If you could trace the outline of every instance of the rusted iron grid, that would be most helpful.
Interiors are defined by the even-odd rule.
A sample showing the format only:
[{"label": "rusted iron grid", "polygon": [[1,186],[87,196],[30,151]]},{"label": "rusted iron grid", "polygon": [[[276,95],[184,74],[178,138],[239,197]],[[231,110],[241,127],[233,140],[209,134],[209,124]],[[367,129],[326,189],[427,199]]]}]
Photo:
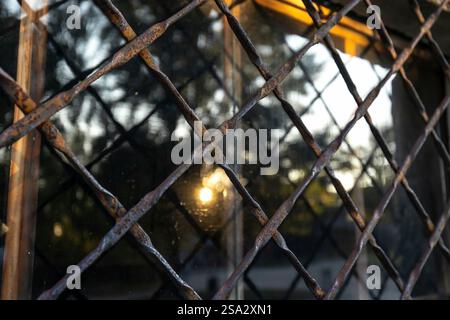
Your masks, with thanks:
[{"label": "rusted iron grid", "polygon": [[[416,282],[433,249],[437,246],[446,259],[450,262],[450,251],[440,237],[450,216],[450,202],[435,225],[406,178],[407,172],[426,140],[430,135],[446,168],[450,168],[450,157],[443,142],[434,129],[450,102],[450,95],[446,95],[432,115],[427,114],[425,106],[403,67],[423,37],[428,39],[448,81],[450,77],[450,68],[445,56],[432,36],[431,29],[449,0],[443,0],[433,14],[425,19],[417,1],[411,1],[421,30],[401,53],[397,52],[388,31],[383,24],[377,33],[394,61],[389,71],[365,98],[361,97],[329,34],[330,29],[334,26],[357,5],[363,2],[368,6],[372,4],[370,0],[353,0],[331,15],[325,23],[311,0],[302,0],[317,29],[307,44],[296,52],[273,74],[269,72],[252,42],[230,9],[222,0],[214,0],[247,56],[267,82],[245,101],[234,116],[217,127],[222,131],[235,127],[240,119],[252,109],[258,101],[273,93],[292,122],[291,128],[295,127],[317,158],[309,173],[269,219],[261,206],[241,183],[236,173],[227,164],[221,166],[262,227],[251,248],[213,298],[225,299],[243,275],[250,288],[257,289],[245,274],[259,251],[271,238],[287,257],[317,299],[335,299],[348,279],[359,256],[367,244],[371,247],[383,266],[402,294],[403,299],[409,299]],[[157,65],[147,47],[159,38],[169,28],[190,12],[207,2],[207,0],[195,0],[164,20],[150,27],[142,35],[137,35],[111,0],[95,0],[96,4],[129,43],[90,72],[83,72],[68,60],[68,64],[79,80],[73,86],[41,104],[34,102],[7,73],[0,69],[0,86],[27,115],[0,133],[0,147],[7,147],[37,127],[60,156],[87,184],[109,214],[116,219],[116,223],[102,239],[97,247],[78,263],[83,272],[88,268],[129,231],[134,237],[147,258],[171,280],[181,297],[188,299],[200,299],[199,295],[177,273],[152,244],[151,239],[138,224],[138,220],[156,204],[166,192],[175,204],[180,203],[168,189],[190,168],[189,164],[180,165],[157,187],[148,193],[131,209],[125,209],[118,199],[101,185],[70,149],[59,131],[49,118],[72,102],[77,95],[86,90],[95,97],[111,119],[112,115],[107,106],[90,85],[101,77],[125,64],[133,57],[139,55],[151,74],[157,78],[174,100],[189,125],[200,119],[183,97],[180,91]],[[310,261],[302,265],[299,259],[289,248],[278,228],[300,198],[304,200],[306,204],[314,214],[304,195],[305,188],[323,171],[327,174],[343,203],[343,207],[361,231],[358,241],[336,278],[330,290],[326,293],[306,269]],[[358,106],[354,116],[340,131],[339,135],[325,148],[320,147],[298,114],[284,96],[279,86],[306,53],[313,46],[322,41],[330,52],[349,90]],[[358,120],[363,116],[395,176],[368,222],[365,221],[356,205],[328,164]],[[406,280],[402,279],[396,267],[372,234],[399,185],[403,187],[430,235],[428,246]],[[396,73],[400,75],[416,105],[425,127],[403,163],[397,164],[383,137],[372,121],[368,110],[384,86]],[[66,275],[51,288],[40,295],[39,299],[55,299],[66,289]],[[135,142],[131,134],[118,123],[113,121],[121,134],[116,143],[127,141],[133,146]],[[364,174],[371,158],[365,163],[361,161]],[[59,50],[56,42],[50,38],[51,43]],[[208,237],[197,229],[203,238]],[[59,1],[55,7],[66,1]],[[33,13],[28,7],[27,14]]]}]

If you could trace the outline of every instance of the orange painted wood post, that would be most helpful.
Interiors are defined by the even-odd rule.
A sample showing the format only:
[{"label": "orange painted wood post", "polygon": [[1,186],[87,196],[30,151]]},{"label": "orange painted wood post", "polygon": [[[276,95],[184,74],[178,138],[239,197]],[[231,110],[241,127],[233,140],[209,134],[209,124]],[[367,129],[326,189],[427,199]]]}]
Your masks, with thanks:
[{"label": "orange painted wood post", "polygon": [[[39,163],[41,143],[40,133],[36,129],[14,144],[12,145],[7,210],[7,224],[9,229],[6,235],[3,269],[2,299],[27,299],[31,298],[36,217],[38,193]],[[39,101],[43,95],[44,85],[47,33],[45,27],[34,22],[33,10],[24,3],[23,8],[26,13],[20,24],[20,33],[18,53],[17,81],[30,95],[35,101]],[[16,105],[14,111],[14,121],[19,120],[24,115]],[[47,0],[37,1],[41,8],[47,8]]]}]

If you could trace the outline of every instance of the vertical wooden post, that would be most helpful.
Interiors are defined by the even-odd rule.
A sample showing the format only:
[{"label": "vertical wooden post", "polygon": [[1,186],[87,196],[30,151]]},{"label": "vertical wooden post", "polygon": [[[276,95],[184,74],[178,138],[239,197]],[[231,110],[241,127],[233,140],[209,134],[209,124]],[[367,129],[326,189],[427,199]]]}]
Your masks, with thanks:
[{"label": "vertical wooden post", "polygon": [[[2,299],[31,299],[32,272],[33,270],[35,227],[37,203],[39,168],[39,161],[41,142],[39,131],[35,130],[14,144],[12,148],[7,209],[7,223],[9,230],[6,236],[3,269]],[[29,6],[26,12],[27,16],[22,19],[20,26],[20,33],[18,53],[17,78],[18,83],[24,88],[35,101],[39,101],[43,95],[46,48],[46,30],[43,25],[34,23],[34,16]],[[16,105],[14,111],[14,121],[19,120],[24,115]],[[47,8],[47,0],[39,1],[40,7]]]},{"label": "vertical wooden post", "polygon": [[[223,18],[224,32],[224,75],[226,88],[233,96],[238,105],[234,105],[233,111],[241,105],[242,99],[242,90],[241,67],[242,53],[240,45],[229,25],[225,17]],[[242,206],[239,195],[233,187],[233,198],[234,204],[232,207],[234,217],[233,222],[229,224],[224,233],[225,239],[225,246],[229,257],[233,257],[234,261],[229,261],[228,266],[228,272],[231,274],[242,259],[243,251],[243,225]],[[230,295],[230,299],[240,300],[244,298],[244,288],[242,280],[237,283]],[[240,6],[236,6],[230,10],[239,21],[241,10]],[[240,171],[239,165],[235,164],[231,167],[238,175]],[[224,1],[228,6],[233,2],[230,0]]]}]

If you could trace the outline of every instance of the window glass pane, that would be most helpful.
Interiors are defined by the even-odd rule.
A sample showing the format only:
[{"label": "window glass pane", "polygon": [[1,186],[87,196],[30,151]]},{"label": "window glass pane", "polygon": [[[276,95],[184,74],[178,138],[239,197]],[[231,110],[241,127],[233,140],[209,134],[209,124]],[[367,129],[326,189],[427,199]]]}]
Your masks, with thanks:
[{"label": "window glass pane", "polygon": [[[207,2],[176,22],[148,47],[154,61],[164,75],[153,72],[139,56],[101,77],[51,118],[80,162],[88,169],[99,183],[129,209],[162,183],[177,167],[172,154],[182,138],[193,139],[194,133],[172,93],[176,89],[206,128],[216,128],[241,110],[266,81],[244,49],[214,2]],[[365,221],[369,221],[396,175],[392,168],[402,164],[424,126],[398,75],[385,83],[369,110],[370,118],[361,120],[352,128],[326,168],[306,188],[279,229],[290,249],[324,290],[328,290],[361,234],[336,189],[338,179]],[[270,218],[309,174],[317,159],[311,146],[323,150],[341,134],[357,109],[357,104],[327,47],[320,43],[310,49],[278,88],[315,140],[308,145],[273,91],[262,99],[236,123],[236,128],[255,136],[256,149],[244,143],[243,163],[228,162],[241,183]],[[204,298],[211,298],[251,248],[262,227],[254,215],[254,206],[243,199],[219,164],[193,164],[164,194],[139,222],[167,263]],[[115,223],[90,186],[49,143],[43,142],[40,157],[39,187],[32,297],[36,298],[66,274],[67,266],[76,264],[97,247]],[[84,79],[127,43],[93,1],[50,1],[50,12],[38,21],[47,31],[44,102]],[[144,254],[132,236],[127,234],[82,275],[82,291],[64,291],[64,299],[178,299],[182,297],[160,266]],[[307,44],[314,32],[304,10],[290,1],[250,0],[233,3],[231,10],[243,27],[265,66],[273,76],[296,51]],[[430,238],[407,192],[400,185],[373,234],[405,280]],[[238,299],[310,299],[314,297],[284,251],[271,240],[259,253],[231,294]],[[342,24],[331,31],[339,55],[363,100],[388,73],[392,60],[377,39],[366,33],[365,23],[346,17],[352,28]],[[406,177],[435,224],[443,209],[446,174],[435,145],[429,138]],[[369,290],[366,285],[367,266],[381,264],[372,249],[365,248],[338,298],[347,299],[397,298],[400,292],[382,267],[382,290]],[[148,27],[172,15],[189,1],[116,1],[116,5],[137,34],[145,32]],[[0,67],[13,77],[17,74],[20,19],[24,14],[14,0],[8,0],[0,8],[2,57]],[[442,257],[435,251],[414,291],[418,297],[444,292]],[[406,70],[417,85],[431,115],[440,100],[429,93],[423,79],[436,82],[435,73],[423,74],[426,57],[412,56]],[[0,220],[6,222],[10,157],[10,147],[0,150]],[[13,104],[0,90],[0,132],[13,122]],[[68,10],[74,4],[81,10],[81,29],[67,29]],[[382,149],[373,134],[380,133],[386,148]],[[278,152],[269,148],[276,141],[280,142]],[[0,237],[0,257],[4,249],[4,237]],[[445,131],[438,132],[446,144]],[[330,9],[321,6],[327,18]],[[269,166],[272,174],[264,174]],[[263,164],[261,154],[267,156]]]}]

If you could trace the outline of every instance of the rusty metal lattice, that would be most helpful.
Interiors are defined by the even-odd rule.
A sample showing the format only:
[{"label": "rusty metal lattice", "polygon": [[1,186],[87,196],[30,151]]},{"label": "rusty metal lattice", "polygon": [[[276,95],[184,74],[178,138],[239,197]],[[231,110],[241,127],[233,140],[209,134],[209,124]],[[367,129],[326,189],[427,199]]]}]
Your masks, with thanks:
[{"label": "rusty metal lattice", "polygon": [[[431,29],[447,5],[448,0],[441,1],[435,12],[428,17],[424,17],[417,0],[411,2],[421,30],[401,53],[397,52],[388,30],[382,22],[378,35],[392,58],[393,62],[388,72],[365,98],[361,97],[329,33],[332,28],[359,4],[372,5],[370,0],[352,0],[332,14],[325,23],[312,0],[302,0],[316,28],[310,41],[300,49],[292,52],[291,58],[283,63],[275,73],[271,74],[239,21],[230,10],[238,1],[229,6],[222,0],[214,0],[225,18],[243,50],[265,81],[264,85],[251,95],[233,116],[217,128],[222,131],[236,127],[239,120],[252,110],[259,101],[270,94],[274,94],[291,121],[289,130],[296,128],[317,159],[308,174],[270,218],[228,165],[220,165],[262,228],[255,240],[253,245],[215,295],[214,299],[226,299],[242,276],[248,285],[258,295],[257,284],[253,283],[246,273],[260,250],[272,239],[299,273],[286,294],[287,298],[301,277],[316,299],[335,299],[350,276],[357,260],[366,246],[370,246],[392,280],[402,294],[402,299],[409,299],[413,289],[433,249],[437,246],[446,260],[450,262],[450,250],[440,238],[450,216],[450,202],[435,225],[406,178],[406,174],[429,136],[433,139],[438,153],[446,168],[450,167],[450,155],[435,128],[450,103],[450,94],[446,95],[432,115],[427,114],[425,105],[403,67],[423,37],[428,39],[448,82],[450,78],[450,67],[442,51],[431,33]],[[219,244],[212,235],[205,234],[199,227],[195,228],[201,239],[200,243],[176,271],[154,246],[149,236],[138,223],[139,219],[152,209],[163,196],[167,196],[183,214],[183,208],[176,196],[168,189],[190,168],[188,164],[180,165],[157,187],[149,192],[131,209],[126,209],[116,197],[102,186],[90,172],[89,168],[116,147],[125,141],[140,149],[132,134],[140,125],[127,130],[115,120],[107,105],[91,85],[101,77],[122,66],[135,56],[139,56],[148,69],[171,95],[179,110],[191,127],[199,118],[180,92],[184,85],[177,88],[155,62],[154,58],[147,48],[187,14],[203,5],[208,0],[194,0],[166,19],[150,27],[138,36],[111,0],[95,0],[95,3],[128,43],[99,65],[83,72],[65,55],[64,51],[49,34],[49,41],[64,58],[77,78],[72,86],[39,105],[7,73],[0,69],[0,86],[27,115],[4,130],[0,135],[0,149],[8,146],[37,128],[57,152],[88,185],[109,214],[117,221],[102,239],[96,248],[78,263],[83,273],[128,232],[136,239],[140,249],[149,260],[170,279],[181,297],[187,299],[200,299],[199,294],[178,275],[179,271],[209,237],[219,249]],[[304,196],[305,189],[322,171],[326,173],[343,203],[339,213],[346,210],[361,233],[355,246],[336,277],[330,290],[326,292],[308,271],[307,267],[314,257],[309,257],[304,264],[293,252],[278,229],[299,199],[303,200],[313,215],[315,211]],[[291,104],[287,100],[279,86],[312,47],[320,42],[324,43],[331,54],[345,83],[358,107],[353,118],[341,129],[339,134],[329,145],[322,149]],[[329,163],[355,125],[361,118],[365,120],[395,176],[367,223],[351,197],[335,174]],[[85,167],[66,143],[63,136],[49,118],[72,102],[76,96],[86,90],[90,92],[112,120],[120,133],[120,137]],[[373,232],[395,192],[401,185],[429,233],[429,242],[407,279],[403,279],[396,267],[374,236]],[[398,165],[382,134],[373,123],[368,110],[388,81],[397,73],[401,76],[425,126],[405,160]],[[52,287],[40,295],[39,299],[57,299],[66,288],[67,274]],[[350,150],[362,165],[362,176],[370,164],[373,154],[364,161]],[[322,224],[324,237],[330,237],[327,233],[333,222],[327,225]],[[158,106],[140,122],[145,122],[155,111]],[[320,90],[314,87],[318,99],[322,99]],[[195,227],[195,221],[189,221],[189,213],[185,213],[187,220]],[[206,57],[198,57],[204,60],[207,66],[211,64]],[[66,1],[59,1],[52,6],[56,7]],[[212,74],[216,81],[221,81],[217,75]],[[34,12],[36,18],[42,13]]]}]

